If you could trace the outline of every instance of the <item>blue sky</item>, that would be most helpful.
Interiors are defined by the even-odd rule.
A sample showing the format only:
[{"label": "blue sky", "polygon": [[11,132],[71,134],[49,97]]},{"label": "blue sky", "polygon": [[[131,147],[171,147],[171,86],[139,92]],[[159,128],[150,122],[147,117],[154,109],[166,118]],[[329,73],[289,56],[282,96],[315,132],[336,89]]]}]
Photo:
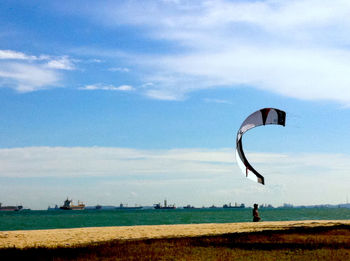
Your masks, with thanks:
[{"label": "blue sky", "polygon": [[[350,69],[349,4],[345,1],[324,2],[314,1],[198,1],[161,0],[153,1],[0,1],[0,120],[0,201],[4,204],[22,204],[35,210],[59,203],[66,197],[84,201],[87,205],[124,203],[150,205],[166,198],[177,205],[220,205],[231,202],[284,204],[307,204],[340,203],[346,200],[350,180],[347,173],[350,168],[350,142],[348,129],[350,125]],[[257,128],[247,133],[244,138],[246,154],[253,165],[265,176],[266,186],[262,186],[244,178],[234,160],[235,135],[242,121],[251,113],[263,107],[275,107],[287,111],[287,127],[271,126]]]}]

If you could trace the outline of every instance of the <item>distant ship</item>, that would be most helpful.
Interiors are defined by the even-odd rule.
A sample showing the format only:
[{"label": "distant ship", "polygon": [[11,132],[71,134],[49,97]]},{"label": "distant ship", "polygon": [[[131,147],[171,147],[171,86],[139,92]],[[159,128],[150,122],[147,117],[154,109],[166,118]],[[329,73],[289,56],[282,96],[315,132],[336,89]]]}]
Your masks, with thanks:
[{"label": "distant ship", "polygon": [[230,202],[229,205],[225,204],[224,203],[223,208],[245,208],[245,205],[243,203],[239,205],[236,203],[235,204],[233,207]]},{"label": "distant ship", "polygon": [[142,206],[136,206],[132,207],[124,206],[125,205],[121,203],[119,206],[120,207],[115,207],[116,210],[133,210],[142,209]]},{"label": "distant ship", "polygon": [[55,207],[51,207],[49,205],[47,210],[49,211],[54,210],[60,210],[60,209],[56,203]]},{"label": "distant ship", "polygon": [[167,205],[167,200],[164,200],[164,206],[160,206],[162,205],[159,203],[154,205],[154,209],[176,209],[175,205]]},{"label": "distant ship", "polygon": [[64,205],[60,207],[60,209],[65,210],[84,210],[85,208],[85,204],[82,204],[84,203],[78,201],[78,205],[74,205],[72,204],[72,200],[69,200],[68,198],[64,201]]},{"label": "distant ship", "polygon": [[194,209],[196,207],[189,205],[187,205],[182,208],[186,209]]},{"label": "distant ship", "polygon": [[24,206],[18,205],[20,206],[2,206],[1,202],[0,204],[0,211],[19,211],[24,208],[22,207]]}]

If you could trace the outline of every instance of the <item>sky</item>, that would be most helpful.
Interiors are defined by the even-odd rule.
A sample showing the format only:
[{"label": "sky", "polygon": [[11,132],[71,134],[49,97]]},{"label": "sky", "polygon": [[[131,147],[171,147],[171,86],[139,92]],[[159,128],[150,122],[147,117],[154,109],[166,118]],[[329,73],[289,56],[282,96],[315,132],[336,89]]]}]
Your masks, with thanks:
[{"label": "sky", "polygon": [[[0,135],[0,201],[5,205],[22,204],[25,208],[40,209],[62,204],[65,198],[82,201],[87,205],[152,205],[165,199],[179,207],[190,204],[198,207],[233,203],[282,205],[286,203],[301,205],[345,203],[349,195],[350,177],[350,18],[350,2],[343,0],[326,1],[304,0],[269,0],[243,1],[227,0],[185,1],[181,0],[113,1],[51,1],[3,0],[0,4]],[[235,140],[237,131],[245,118],[255,111],[267,107],[278,108],[287,112],[286,126],[268,126],[252,129],[244,135],[244,147],[248,160],[265,178],[265,186],[245,178],[235,161]]]}]

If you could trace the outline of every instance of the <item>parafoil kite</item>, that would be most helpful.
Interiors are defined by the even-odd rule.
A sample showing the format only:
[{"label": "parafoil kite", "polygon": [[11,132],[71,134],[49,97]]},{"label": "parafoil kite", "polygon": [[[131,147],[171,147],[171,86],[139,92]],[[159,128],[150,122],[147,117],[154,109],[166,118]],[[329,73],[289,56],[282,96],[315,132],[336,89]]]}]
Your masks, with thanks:
[{"label": "parafoil kite", "polygon": [[247,178],[262,184],[265,184],[264,177],[255,170],[248,161],[243,151],[242,142],[242,137],[244,133],[253,128],[258,126],[272,124],[280,125],[285,126],[286,114],[284,111],[278,109],[272,108],[264,108],[253,113],[245,119],[238,131],[236,141],[236,160],[243,173],[245,174]]}]

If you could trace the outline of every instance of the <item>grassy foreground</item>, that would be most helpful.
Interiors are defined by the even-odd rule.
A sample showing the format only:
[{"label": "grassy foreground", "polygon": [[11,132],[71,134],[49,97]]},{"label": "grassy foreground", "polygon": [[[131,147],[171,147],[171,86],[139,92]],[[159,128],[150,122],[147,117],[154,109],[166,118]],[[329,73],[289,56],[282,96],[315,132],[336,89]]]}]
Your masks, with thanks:
[{"label": "grassy foreground", "polygon": [[57,248],[53,249],[45,248],[38,248],[18,249],[12,248],[4,249],[0,249],[0,254],[1,260],[204,260],[324,260],[350,260],[350,226],[344,225],[339,226],[308,228],[298,228],[285,231],[268,231],[248,233],[240,233],[228,234],[217,236],[207,236],[187,238],[156,239],[121,241],[121,240],[70,248]]}]

